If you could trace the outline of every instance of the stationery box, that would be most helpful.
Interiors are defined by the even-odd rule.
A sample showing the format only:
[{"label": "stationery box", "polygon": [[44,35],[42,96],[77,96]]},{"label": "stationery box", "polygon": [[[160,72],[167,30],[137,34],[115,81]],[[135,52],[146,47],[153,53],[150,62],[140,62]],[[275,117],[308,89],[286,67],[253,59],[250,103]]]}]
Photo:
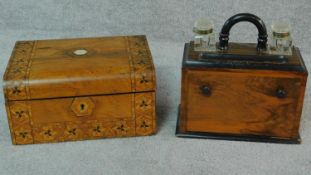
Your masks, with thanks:
[{"label": "stationery box", "polygon": [[[273,50],[272,46],[268,47],[267,40],[267,34],[265,26],[261,19],[251,14],[239,14],[230,18],[224,25],[219,36],[219,40],[214,51],[196,51],[196,42],[190,42],[185,44],[182,68],[182,78],[181,103],[176,135],[182,137],[208,138],[219,139],[274,142],[291,143],[300,143],[299,128],[308,73],[298,48],[293,46],[276,54],[277,50]],[[255,24],[258,30],[258,43],[228,43],[229,37],[229,32],[232,26],[241,21],[246,21]],[[282,40],[288,39],[286,36]],[[285,46],[281,44],[280,48]],[[279,33],[284,35],[287,33]],[[281,40],[278,35],[278,40]]]},{"label": "stationery box", "polygon": [[4,91],[6,108],[13,144],[27,144],[103,138],[117,137],[140,136],[153,134],[156,130],[155,99],[156,80],[153,62],[147,41],[145,36],[121,36],[117,37],[109,37],[28,41],[17,41],[4,76]]}]

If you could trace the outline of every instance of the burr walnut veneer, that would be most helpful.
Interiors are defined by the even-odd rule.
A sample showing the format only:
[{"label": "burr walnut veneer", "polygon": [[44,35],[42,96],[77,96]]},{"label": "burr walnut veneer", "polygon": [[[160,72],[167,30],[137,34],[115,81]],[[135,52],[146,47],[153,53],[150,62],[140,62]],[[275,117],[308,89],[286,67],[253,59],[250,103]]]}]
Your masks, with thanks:
[{"label": "burr walnut veneer", "polygon": [[[216,50],[212,52],[204,51],[201,52],[195,51],[193,41],[185,45],[182,69],[182,87],[180,111],[176,132],[176,136],[187,137],[225,139],[237,140],[260,141],[291,143],[300,143],[299,131],[300,117],[301,117],[306,84],[308,73],[303,60],[297,47],[283,48],[285,50],[290,48],[291,54],[284,54],[281,50],[277,50],[277,54],[271,52],[268,42],[268,34],[264,23],[260,18],[255,15],[247,13],[240,13],[229,18],[224,24],[219,35],[219,41],[216,45]],[[229,43],[229,34],[232,27],[239,22],[249,22],[255,25],[258,31],[257,44],[253,43]]]},{"label": "burr walnut veneer", "polygon": [[[300,143],[299,127],[308,72],[299,51],[295,46],[293,49],[293,55],[287,58],[266,60],[266,57],[257,54],[256,48],[256,44],[245,44],[231,43],[229,51],[222,53],[218,53],[219,58],[212,58],[216,55],[205,55],[194,51],[193,47],[193,43],[187,43],[185,47],[182,72],[182,84],[181,103],[176,136],[238,140],[261,141],[293,143]],[[244,56],[245,53],[254,56],[249,56],[248,61]],[[230,58],[225,56],[232,54],[236,58]],[[256,55],[258,58],[252,60]],[[262,56],[262,60],[258,59]]]},{"label": "burr walnut veneer", "polygon": [[53,142],[113,137],[139,136],[153,134],[156,130],[155,103],[155,71],[150,51],[145,36],[122,36],[118,37],[110,37],[73,39],[26,41],[17,41],[4,76],[4,89],[7,113],[13,144],[27,144],[47,142]]}]

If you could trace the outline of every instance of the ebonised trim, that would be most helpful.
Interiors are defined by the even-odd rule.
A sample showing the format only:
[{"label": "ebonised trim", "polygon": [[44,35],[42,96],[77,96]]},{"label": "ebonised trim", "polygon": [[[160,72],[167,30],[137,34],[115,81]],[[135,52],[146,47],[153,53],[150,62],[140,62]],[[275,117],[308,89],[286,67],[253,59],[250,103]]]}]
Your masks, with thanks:
[{"label": "ebonised trim", "polygon": [[[232,60],[216,59],[194,59],[190,57],[189,58],[190,43],[186,43],[184,49],[184,53],[183,57],[182,68],[221,68],[242,69],[246,69],[267,70],[272,70],[287,71],[291,71],[305,73],[306,71],[305,67],[301,65],[283,64],[273,64],[268,62],[264,62],[249,60],[241,59],[243,60]],[[300,59],[302,59],[301,56]]]},{"label": "ebonised trim", "polygon": [[260,18],[255,15],[248,13],[239,13],[241,14],[237,14],[229,18],[224,24],[219,35],[219,49],[224,50],[228,49],[229,33],[232,27],[236,24],[244,21],[249,22],[253,24],[257,27],[258,31],[258,39],[257,50],[266,50],[267,48],[267,43],[268,37],[266,27],[264,23]]},{"label": "ebonised trim", "polygon": [[264,61],[268,61],[272,62],[285,63],[288,61],[288,57],[283,55],[244,55],[240,54],[240,55],[235,54],[231,54],[221,53],[222,54],[216,53],[202,52],[200,59],[202,61],[206,61],[216,59],[220,59],[237,61],[259,61],[257,60]]}]

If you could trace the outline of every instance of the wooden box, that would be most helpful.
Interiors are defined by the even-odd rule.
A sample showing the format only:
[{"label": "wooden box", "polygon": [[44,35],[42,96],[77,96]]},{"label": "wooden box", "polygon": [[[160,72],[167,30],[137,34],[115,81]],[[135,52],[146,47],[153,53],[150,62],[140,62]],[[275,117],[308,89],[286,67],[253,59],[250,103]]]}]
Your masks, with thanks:
[{"label": "wooden box", "polygon": [[185,45],[182,69],[182,83],[181,102],[176,132],[176,136],[186,137],[256,141],[288,143],[300,143],[299,127],[308,72],[301,56],[298,48],[292,47],[292,56],[282,56],[265,54],[259,53],[256,49],[256,44],[230,43],[227,51],[219,50],[215,53],[207,53],[194,51],[194,44],[192,42]]},{"label": "wooden box", "polygon": [[139,136],[154,134],[156,130],[155,99],[156,80],[153,62],[147,41],[145,36],[122,36],[118,37],[109,37],[74,39],[28,41],[17,41],[4,76],[4,88],[6,108],[13,144],[26,144],[103,138],[116,137]]}]

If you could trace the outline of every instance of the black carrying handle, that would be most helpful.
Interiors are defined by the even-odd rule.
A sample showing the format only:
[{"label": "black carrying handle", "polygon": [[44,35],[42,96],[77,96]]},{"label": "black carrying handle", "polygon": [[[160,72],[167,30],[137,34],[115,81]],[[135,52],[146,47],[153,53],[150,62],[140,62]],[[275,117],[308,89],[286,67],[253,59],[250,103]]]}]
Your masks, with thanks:
[{"label": "black carrying handle", "polygon": [[260,18],[255,15],[247,13],[241,13],[233,16],[228,19],[223,26],[221,31],[219,35],[219,49],[222,50],[227,50],[228,48],[229,34],[230,30],[233,26],[234,25],[239,22],[245,21],[253,23],[257,28],[258,30],[258,38],[257,49],[258,51],[262,51],[266,50],[267,46],[267,36],[268,38],[266,27],[264,23]]}]

